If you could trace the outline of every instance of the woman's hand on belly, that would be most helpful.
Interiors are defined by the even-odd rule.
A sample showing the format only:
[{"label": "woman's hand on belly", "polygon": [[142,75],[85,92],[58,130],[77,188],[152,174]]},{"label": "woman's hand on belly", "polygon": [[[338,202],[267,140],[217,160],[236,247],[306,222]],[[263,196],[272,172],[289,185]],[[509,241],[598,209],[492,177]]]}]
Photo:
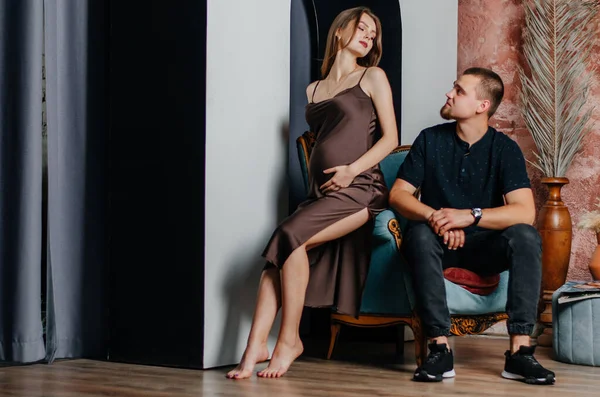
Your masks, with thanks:
[{"label": "woman's hand on belly", "polygon": [[334,173],[333,177],[326,182],[320,186],[321,193],[325,194],[336,191],[349,186],[357,175],[351,166],[345,165],[330,168],[323,171],[323,173],[328,174]]}]

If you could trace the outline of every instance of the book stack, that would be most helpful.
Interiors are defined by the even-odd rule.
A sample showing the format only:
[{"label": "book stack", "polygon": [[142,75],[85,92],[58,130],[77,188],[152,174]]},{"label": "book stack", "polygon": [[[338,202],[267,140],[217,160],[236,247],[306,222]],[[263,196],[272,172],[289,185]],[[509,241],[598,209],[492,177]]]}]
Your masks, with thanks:
[{"label": "book stack", "polygon": [[599,298],[600,296],[600,281],[583,282],[579,281],[574,281],[568,282],[561,288],[561,295],[558,299],[558,305],[565,303],[588,299]]}]

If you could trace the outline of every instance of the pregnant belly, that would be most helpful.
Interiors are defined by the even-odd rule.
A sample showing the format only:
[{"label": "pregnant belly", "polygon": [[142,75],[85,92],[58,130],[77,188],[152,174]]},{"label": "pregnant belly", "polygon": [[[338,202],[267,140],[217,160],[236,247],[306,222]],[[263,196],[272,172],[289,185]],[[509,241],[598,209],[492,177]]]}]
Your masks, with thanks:
[{"label": "pregnant belly", "polygon": [[319,147],[315,147],[312,152],[309,163],[309,172],[312,178],[319,186],[324,183],[332,177],[335,173],[325,174],[323,171],[330,168],[343,165],[349,165],[361,156],[363,153],[350,153],[347,151],[342,151],[324,150]]}]

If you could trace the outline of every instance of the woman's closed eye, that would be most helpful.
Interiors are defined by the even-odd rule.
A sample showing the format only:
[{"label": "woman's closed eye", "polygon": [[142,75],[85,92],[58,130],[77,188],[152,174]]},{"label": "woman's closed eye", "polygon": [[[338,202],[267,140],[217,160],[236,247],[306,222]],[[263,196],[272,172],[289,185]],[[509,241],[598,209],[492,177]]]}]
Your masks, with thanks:
[{"label": "woman's closed eye", "polygon": [[[364,27],[359,25],[358,28],[360,31],[364,32],[367,30]],[[374,35],[366,38],[370,39],[371,41],[375,40],[376,36]]]}]

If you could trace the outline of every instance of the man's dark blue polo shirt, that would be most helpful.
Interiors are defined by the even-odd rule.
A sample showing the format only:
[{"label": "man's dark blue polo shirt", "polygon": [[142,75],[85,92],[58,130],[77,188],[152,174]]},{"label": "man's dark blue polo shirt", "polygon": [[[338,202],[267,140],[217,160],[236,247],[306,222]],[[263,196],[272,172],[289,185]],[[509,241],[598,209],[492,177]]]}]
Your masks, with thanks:
[{"label": "man's dark blue polo shirt", "polygon": [[408,155],[399,170],[397,177],[406,181],[416,187],[421,187],[421,202],[435,209],[446,208],[465,209],[498,207],[504,205],[503,195],[520,188],[530,188],[530,182],[526,170],[524,157],[518,145],[510,138],[490,126],[482,138],[470,147],[468,143],[461,140],[456,133],[456,122],[442,124],[423,130],[415,140]]}]

